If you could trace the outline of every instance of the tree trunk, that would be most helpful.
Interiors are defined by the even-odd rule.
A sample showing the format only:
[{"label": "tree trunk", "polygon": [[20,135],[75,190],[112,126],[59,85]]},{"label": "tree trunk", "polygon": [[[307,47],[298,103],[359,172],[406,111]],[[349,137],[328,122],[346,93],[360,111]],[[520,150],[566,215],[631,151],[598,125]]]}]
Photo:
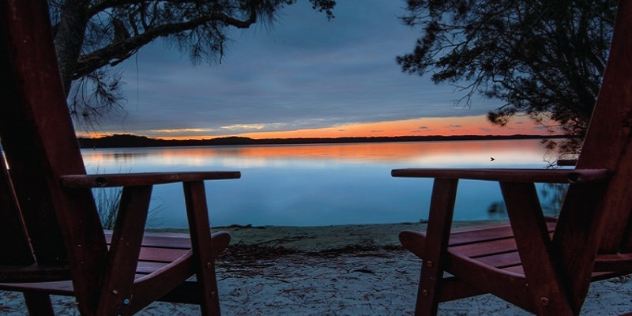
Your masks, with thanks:
[{"label": "tree trunk", "polygon": [[83,45],[87,23],[89,19],[88,15],[88,11],[90,0],[67,0],[63,9],[57,29],[54,41],[61,75],[66,95],[68,95],[71,87],[73,74]]}]

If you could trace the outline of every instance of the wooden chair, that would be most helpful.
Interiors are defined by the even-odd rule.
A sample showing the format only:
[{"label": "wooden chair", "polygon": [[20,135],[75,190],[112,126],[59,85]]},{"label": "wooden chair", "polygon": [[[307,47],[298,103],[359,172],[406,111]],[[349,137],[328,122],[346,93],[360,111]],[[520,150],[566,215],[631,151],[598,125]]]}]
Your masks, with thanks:
[{"label": "wooden chair", "polygon": [[[214,172],[102,175],[86,175],[67,107],[56,60],[46,0],[2,0],[0,4],[0,136],[4,157],[0,154],[0,289],[23,292],[30,315],[53,315],[49,294],[75,295],[81,315],[131,315],[157,299],[200,304],[203,315],[219,315],[219,304],[213,259],[228,245],[230,236],[222,232],[211,236],[203,180],[240,178],[239,172]],[[183,182],[190,233],[190,239],[163,235],[143,236],[152,186],[170,182]],[[111,233],[103,233],[91,188],[124,186],[115,227]]]},{"label": "wooden chair", "polygon": [[[632,60],[632,0],[622,0],[619,5],[608,63],[588,133],[575,169],[567,170],[474,170],[401,169],[391,171],[394,177],[425,177],[434,178],[428,226],[426,233],[405,231],[400,234],[400,242],[423,260],[416,305],[416,315],[435,315],[438,310],[438,303],[487,293],[492,294],[528,311],[540,315],[579,315],[591,281],[632,273],[632,241],[630,212],[632,208]],[[498,181],[506,204],[510,224],[475,227],[450,233],[455,198],[459,179]],[[557,221],[549,221],[543,217],[534,182],[571,183]]]}]

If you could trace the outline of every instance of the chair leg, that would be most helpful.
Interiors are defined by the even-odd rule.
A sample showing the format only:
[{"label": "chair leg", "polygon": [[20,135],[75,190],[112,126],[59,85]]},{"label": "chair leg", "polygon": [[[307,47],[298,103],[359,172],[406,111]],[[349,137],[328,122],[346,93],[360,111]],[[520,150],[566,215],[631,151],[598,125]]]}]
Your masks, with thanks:
[{"label": "chair leg", "polygon": [[431,282],[434,284],[429,284],[425,281],[429,279],[427,275],[431,273],[427,271],[425,272],[423,271],[428,269],[422,268],[420,280],[418,290],[416,302],[415,312],[415,316],[432,316],[437,315],[439,302],[438,301],[439,282]]},{"label": "chair leg", "polygon": [[436,179],[433,187],[429,218],[424,249],[425,254],[423,259],[417,298],[415,316],[430,315],[436,315],[438,310],[439,296],[441,288],[444,270],[442,262],[442,257],[446,252],[448,244],[456,195],[458,180],[454,179]]},{"label": "chair leg", "polygon": [[54,316],[54,313],[49,295],[47,294],[35,292],[24,292],[23,294],[28,311],[30,316]]},{"label": "chair leg", "polygon": [[529,290],[534,313],[538,315],[553,315],[557,316],[578,314],[579,310],[573,312],[567,294],[568,287],[564,286],[564,279],[560,274],[561,268],[555,266],[555,251],[547,228],[538,197],[535,185],[531,183],[519,183],[501,182],[501,187],[509,218],[515,238]]},{"label": "chair leg", "polygon": [[193,251],[197,261],[198,266],[197,273],[197,281],[200,287],[200,291],[202,298],[200,304],[202,316],[220,316],[220,310],[214,263],[214,258],[205,192],[204,183],[201,181],[184,183],[185,198]]}]

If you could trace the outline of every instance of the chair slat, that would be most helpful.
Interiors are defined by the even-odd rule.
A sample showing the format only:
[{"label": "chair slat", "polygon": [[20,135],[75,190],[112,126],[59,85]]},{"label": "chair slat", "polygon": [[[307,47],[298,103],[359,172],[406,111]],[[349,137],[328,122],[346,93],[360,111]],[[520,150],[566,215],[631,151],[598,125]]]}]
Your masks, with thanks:
[{"label": "chair slat", "polygon": [[[511,238],[514,234],[509,224],[500,224],[483,229],[477,228],[470,230],[465,230],[457,232],[453,232],[450,236],[450,245],[451,247],[468,244],[473,242],[478,243],[484,241],[491,241],[499,239]],[[555,228],[555,222],[547,222],[549,232],[553,232]]]}]

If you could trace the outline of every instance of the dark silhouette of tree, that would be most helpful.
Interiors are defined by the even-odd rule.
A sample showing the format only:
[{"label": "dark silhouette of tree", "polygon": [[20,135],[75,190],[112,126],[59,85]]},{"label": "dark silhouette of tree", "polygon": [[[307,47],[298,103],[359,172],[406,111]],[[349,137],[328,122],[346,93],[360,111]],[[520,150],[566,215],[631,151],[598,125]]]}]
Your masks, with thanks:
[{"label": "dark silhouette of tree", "polygon": [[524,113],[541,125],[544,117],[549,117],[558,122],[567,134],[582,135],[585,131],[595,103],[606,61],[612,30],[617,1],[611,0],[407,0],[407,15],[401,18],[404,24],[422,29],[422,34],[411,53],[396,57],[397,61],[404,72],[421,75],[432,73],[431,79],[436,83],[450,83],[465,91],[466,96],[458,102],[466,102],[469,106],[472,95],[478,92],[487,97],[501,100],[505,103],[495,110],[488,113],[488,119],[495,124],[504,125],[515,115]]},{"label": "dark silhouette of tree", "polygon": [[[223,55],[229,28],[248,28],[256,23],[272,23],[277,13],[298,0],[48,0],[54,32],[54,39],[63,82],[69,99],[69,106],[73,115],[81,120],[93,121],[109,111],[120,107],[123,100],[121,92],[121,73],[114,67],[134,55],[139,49],[157,39],[163,39],[190,57],[194,63],[220,61]],[[333,17],[334,0],[309,0],[316,11],[324,12],[329,20]]]}]

